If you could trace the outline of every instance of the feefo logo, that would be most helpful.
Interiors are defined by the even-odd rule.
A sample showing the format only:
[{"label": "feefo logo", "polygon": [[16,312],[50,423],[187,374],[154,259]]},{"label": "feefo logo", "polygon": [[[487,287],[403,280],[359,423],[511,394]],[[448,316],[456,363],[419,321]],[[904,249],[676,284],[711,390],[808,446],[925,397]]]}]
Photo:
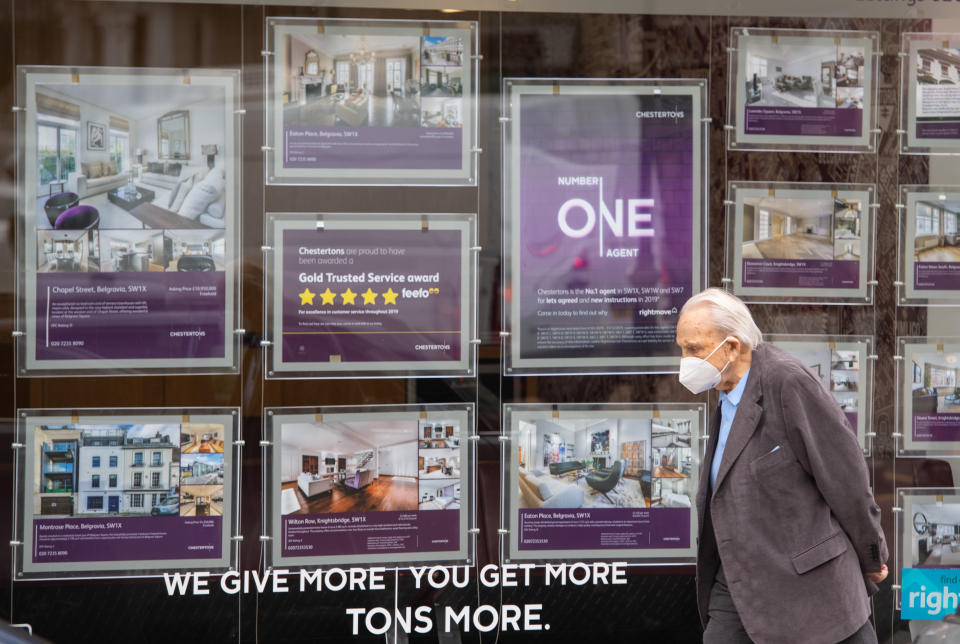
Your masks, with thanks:
[{"label": "feefo logo", "polygon": [[597,232],[600,257],[616,257],[635,256],[638,249],[605,249],[604,238],[605,232],[618,239],[629,238],[653,238],[656,232],[652,226],[652,211],[655,205],[655,199],[634,197],[614,199],[612,211],[603,198],[603,177],[558,177],[558,185],[564,186],[575,185],[596,185],[598,189],[596,205],[581,197],[577,197],[566,200],[560,207],[557,214],[557,223],[562,233],[570,238],[581,239]]}]

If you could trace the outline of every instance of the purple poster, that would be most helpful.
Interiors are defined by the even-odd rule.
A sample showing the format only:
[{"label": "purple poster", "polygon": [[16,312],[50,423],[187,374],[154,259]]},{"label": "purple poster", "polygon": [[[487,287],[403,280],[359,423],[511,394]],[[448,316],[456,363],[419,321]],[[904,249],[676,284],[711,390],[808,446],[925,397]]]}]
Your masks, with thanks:
[{"label": "purple poster", "polygon": [[229,514],[229,450],[226,437],[230,432],[225,424],[206,422],[168,422],[43,424],[44,418],[28,424],[28,448],[32,455],[26,471],[31,492],[26,501],[24,570],[29,571],[118,569],[139,569],[207,565],[226,562],[224,514]]},{"label": "purple poster", "polygon": [[280,345],[274,357],[275,371],[367,371],[467,369],[466,329],[471,312],[465,285],[470,272],[467,261],[468,227],[462,220],[426,227],[405,225],[386,219],[380,227],[328,226],[324,230],[293,228],[277,222],[280,238],[275,298]]},{"label": "purple poster", "polygon": [[522,93],[514,87],[513,143],[519,146],[519,165],[513,169],[510,240],[511,288],[505,296],[512,315],[511,366],[518,368],[620,365],[642,370],[644,365],[669,364],[676,351],[674,336],[678,309],[700,285],[698,271],[701,248],[699,216],[699,103],[695,88],[667,89],[657,95],[645,88],[636,88],[639,93],[553,94]]},{"label": "purple poster", "polygon": [[731,85],[731,118],[736,123],[731,139],[731,148],[777,149],[786,146],[828,149],[844,146],[871,147],[872,100],[875,70],[873,55],[879,35],[872,32],[827,32],[819,30],[795,30],[734,28],[733,39],[736,63],[736,80]]},{"label": "purple poster", "polygon": [[856,290],[862,287],[861,270],[870,236],[865,213],[866,204],[859,200],[848,198],[828,189],[792,189],[786,187],[757,189],[738,188],[737,193],[737,227],[740,232],[739,254],[741,263],[741,277],[738,289],[769,289],[768,294],[777,289],[820,290]]},{"label": "purple poster", "polygon": [[275,116],[271,130],[270,182],[349,183],[474,183],[473,169],[475,23],[446,21],[418,22],[415,26],[405,21],[362,21],[283,18],[270,21],[273,46],[271,107]]},{"label": "purple poster", "polygon": [[[25,223],[23,241],[26,340],[22,345],[24,373],[78,373],[107,370],[180,372],[194,370],[229,372],[235,368],[236,252],[235,222],[238,167],[234,139],[239,71],[89,68],[69,81],[71,69],[39,68],[26,73],[27,139],[24,148]],[[149,97],[164,97],[162,105],[148,106]]]},{"label": "purple poster", "polygon": [[907,354],[904,359],[903,395],[908,397],[909,404],[904,404],[905,446],[919,448],[924,444],[932,451],[953,451],[955,444],[960,438],[960,370],[956,346],[930,344],[917,346],[914,350],[907,344]]},{"label": "purple poster", "polygon": [[651,412],[583,415],[561,409],[559,415],[511,410],[513,461],[518,465],[510,480],[516,485],[511,495],[515,509],[515,534],[510,534],[516,556],[529,558],[575,556],[580,552],[630,554],[637,557],[687,557],[693,552],[693,533],[696,521],[692,502],[697,486],[695,414],[677,414],[670,418],[654,417]]},{"label": "purple poster", "polygon": [[274,552],[282,559],[315,558],[361,557],[357,561],[443,558],[456,557],[463,549],[466,491],[466,440],[463,414],[423,418],[417,413],[378,412],[366,414],[321,414],[309,417],[313,422],[296,422],[293,417],[275,416],[274,427],[279,427],[279,456],[273,472],[279,483],[279,514],[274,519],[278,534]]}]

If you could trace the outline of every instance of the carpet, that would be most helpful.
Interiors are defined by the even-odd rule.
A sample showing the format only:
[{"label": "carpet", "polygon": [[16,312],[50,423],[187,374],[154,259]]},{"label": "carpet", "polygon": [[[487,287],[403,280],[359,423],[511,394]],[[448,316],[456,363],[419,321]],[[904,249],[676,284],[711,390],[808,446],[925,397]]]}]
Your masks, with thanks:
[{"label": "carpet", "polygon": [[300,512],[300,505],[295,490],[287,488],[289,489],[283,489],[281,495],[281,514],[284,515]]}]

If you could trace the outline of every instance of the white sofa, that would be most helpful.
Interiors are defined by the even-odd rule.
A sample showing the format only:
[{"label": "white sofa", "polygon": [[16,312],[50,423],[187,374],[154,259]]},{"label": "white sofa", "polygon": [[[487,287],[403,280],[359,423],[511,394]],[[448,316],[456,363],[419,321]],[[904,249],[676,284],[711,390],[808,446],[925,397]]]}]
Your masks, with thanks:
[{"label": "white sofa", "polygon": [[321,494],[325,492],[332,491],[333,485],[331,479],[321,478],[316,478],[312,475],[306,472],[298,474],[298,486],[303,494],[308,498]]},{"label": "white sofa", "polygon": [[[112,169],[116,165],[109,162],[80,163],[81,168],[80,172],[72,172],[68,174],[67,191],[76,193],[80,199],[82,199],[124,186],[129,182],[130,176],[126,173],[113,173]],[[95,165],[97,170],[93,171]]]},{"label": "white sofa", "polygon": [[344,484],[349,487],[360,490],[373,482],[374,479],[372,470],[362,469],[364,470],[357,470],[353,476],[349,476],[344,480]]}]

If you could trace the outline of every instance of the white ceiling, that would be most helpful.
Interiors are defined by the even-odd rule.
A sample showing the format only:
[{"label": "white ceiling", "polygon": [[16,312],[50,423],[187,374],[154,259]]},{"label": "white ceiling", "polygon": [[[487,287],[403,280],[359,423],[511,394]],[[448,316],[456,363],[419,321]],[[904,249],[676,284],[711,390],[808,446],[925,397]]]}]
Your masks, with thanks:
[{"label": "white ceiling", "polygon": [[74,98],[100,107],[112,114],[135,120],[158,116],[172,110],[185,109],[192,104],[207,100],[216,99],[223,100],[223,88],[207,85],[184,85],[178,77],[167,84],[117,85],[102,85],[84,84],[82,76],[80,84],[54,84],[41,86],[50,88],[59,94]]},{"label": "white ceiling", "polygon": [[416,441],[418,424],[416,420],[390,421],[326,422],[313,424],[299,423],[286,424],[282,426],[281,442],[284,449],[294,448],[309,451],[329,451],[344,454],[407,442]]},{"label": "white ceiling", "polygon": [[208,241],[213,241],[224,237],[224,231],[220,230],[168,230],[164,233],[176,242],[194,243]]},{"label": "white ceiling", "polygon": [[919,202],[924,203],[937,207],[943,208],[953,213],[960,213],[960,201],[952,200],[947,200],[932,199]]},{"label": "white ceiling", "polygon": [[834,203],[832,199],[814,199],[792,198],[764,197],[759,199],[749,198],[743,200],[746,204],[788,215],[801,219],[816,218],[826,216],[832,216],[834,212]]},{"label": "white ceiling", "polygon": [[960,368],[960,360],[956,354],[948,353],[934,353],[936,354],[918,355],[913,360],[921,364],[932,364],[930,365],[946,368]]},{"label": "white ceiling", "polygon": [[[829,60],[834,59],[837,53],[837,47],[831,46],[789,45],[767,43],[751,43],[748,50],[749,54],[770,60],[795,63],[802,59]],[[810,72],[811,76],[820,74],[819,64]],[[777,72],[773,69],[767,68],[767,77],[773,77]]]},{"label": "white ceiling", "polygon": [[372,52],[404,49],[413,49],[419,53],[419,36],[366,36],[327,34],[305,35],[299,34],[293,37],[308,45],[307,46],[332,58],[357,52],[362,48]]},{"label": "white ceiling", "polygon": [[938,507],[935,503],[919,505],[914,505],[914,512],[921,512],[926,516],[928,523],[956,524],[960,524],[960,503],[948,501],[956,501],[955,497],[951,497]]},{"label": "white ceiling", "polygon": [[86,236],[89,231],[83,230],[46,230],[44,231],[39,231],[41,241],[47,240],[65,242],[72,242]]}]

